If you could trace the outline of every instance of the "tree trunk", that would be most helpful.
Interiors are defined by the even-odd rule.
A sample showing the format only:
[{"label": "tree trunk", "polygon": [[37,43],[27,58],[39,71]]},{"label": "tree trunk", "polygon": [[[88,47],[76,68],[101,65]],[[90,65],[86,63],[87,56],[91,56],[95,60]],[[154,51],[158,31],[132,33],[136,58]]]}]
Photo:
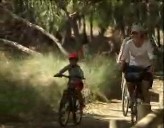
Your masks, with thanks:
[{"label": "tree trunk", "polygon": [[34,51],[28,48],[21,45],[16,42],[10,41],[5,39],[1,39],[0,37],[0,42],[5,43],[3,44],[9,45],[21,51],[30,55],[43,55],[41,53]]},{"label": "tree trunk", "polygon": [[71,14],[66,10],[64,10],[67,16],[67,17],[72,29],[73,29],[74,34],[76,43],[76,51],[78,51],[79,52],[81,48],[82,44],[80,36],[80,34],[77,21],[79,19],[76,17],[80,17],[78,13],[76,12],[72,14]]},{"label": "tree trunk", "polygon": [[70,22],[68,21],[66,21],[64,28],[65,26],[65,28],[62,40],[62,45],[66,44],[64,43],[70,40],[71,38],[71,29]]},{"label": "tree trunk", "polygon": [[72,21],[72,25],[71,23],[73,31],[74,32],[75,38],[77,45],[77,50],[79,50],[81,46],[81,42],[80,35],[78,27],[77,21],[78,20],[74,19]]},{"label": "tree trunk", "polygon": [[3,17],[3,15],[7,15],[12,19],[17,20],[25,24],[29,27],[33,29],[38,31],[47,37],[54,42],[54,43],[64,55],[68,55],[67,51],[63,48],[57,38],[56,38],[51,34],[49,33],[41,27],[37,25],[33,24],[30,22],[18,16],[10,11],[4,7],[2,7],[4,6],[0,4],[0,13],[1,11],[0,15],[1,17],[1,13]]},{"label": "tree trunk", "polygon": [[158,47],[161,47],[160,40],[160,29],[161,28],[157,27],[157,41]]},{"label": "tree trunk", "polygon": [[92,43],[93,35],[93,13],[91,13],[90,20],[90,33],[91,41]]}]

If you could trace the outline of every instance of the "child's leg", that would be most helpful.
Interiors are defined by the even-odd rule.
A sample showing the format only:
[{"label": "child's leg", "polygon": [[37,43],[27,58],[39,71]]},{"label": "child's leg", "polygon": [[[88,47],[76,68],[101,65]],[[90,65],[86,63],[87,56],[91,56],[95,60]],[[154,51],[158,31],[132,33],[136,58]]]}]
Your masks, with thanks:
[{"label": "child's leg", "polygon": [[80,107],[83,108],[85,106],[84,103],[84,99],[82,94],[81,91],[78,90],[77,93],[78,98],[80,103]]}]

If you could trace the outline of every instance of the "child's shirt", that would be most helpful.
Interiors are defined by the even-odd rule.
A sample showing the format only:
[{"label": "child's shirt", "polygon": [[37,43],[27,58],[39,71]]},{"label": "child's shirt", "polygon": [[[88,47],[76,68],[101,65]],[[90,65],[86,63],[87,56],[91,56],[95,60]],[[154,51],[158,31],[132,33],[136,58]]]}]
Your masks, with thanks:
[{"label": "child's shirt", "polygon": [[69,64],[70,65],[65,66],[59,73],[61,73],[61,74],[67,71],[68,71],[70,77],[71,76],[73,77],[69,79],[72,80],[82,80],[83,77],[84,79],[84,74],[80,66],[79,65],[75,65],[73,66]]}]

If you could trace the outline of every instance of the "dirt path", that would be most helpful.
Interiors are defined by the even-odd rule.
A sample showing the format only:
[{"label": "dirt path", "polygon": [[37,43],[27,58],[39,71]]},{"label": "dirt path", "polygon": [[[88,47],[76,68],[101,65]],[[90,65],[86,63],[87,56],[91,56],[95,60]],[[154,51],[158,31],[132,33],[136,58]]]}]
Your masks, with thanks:
[{"label": "dirt path", "polygon": [[[122,111],[121,101],[119,100],[113,100],[109,103],[107,103],[97,102],[89,104],[86,108],[86,113],[87,113],[93,117],[103,120],[123,120],[129,122],[130,122],[130,114],[129,112],[127,117],[125,117],[123,116]],[[155,80],[153,84],[153,86],[151,90],[150,89],[151,95],[151,106],[152,110],[158,109],[162,107],[160,106],[163,106],[163,103],[160,102],[164,100],[163,97],[164,88],[163,81],[161,80]],[[160,99],[161,98],[163,99]]]},{"label": "dirt path", "polygon": [[[111,128],[110,125],[111,121],[115,120],[119,120],[120,125],[122,125],[123,126],[119,128],[130,128],[131,124],[130,123],[130,115],[129,113],[127,117],[124,117],[122,114],[121,105],[121,101],[119,100],[112,100],[112,102],[110,103],[97,102],[89,104],[86,106],[85,113],[84,117],[82,121],[82,124],[78,126],[74,126],[71,122],[71,118],[70,121],[70,122],[67,127],[68,128]],[[22,123],[9,123],[1,126],[0,128],[60,128],[59,124],[55,121],[50,121],[52,122],[40,122]],[[157,104],[156,103],[152,103],[154,104],[153,108],[156,108]]]},{"label": "dirt path", "polygon": [[[74,126],[70,123],[67,128],[112,128],[110,125],[111,121],[115,120],[119,120],[120,126],[119,128],[130,128],[130,115],[129,113],[127,117],[124,117],[122,114],[121,105],[121,101],[119,100],[112,100],[110,103],[96,102],[88,104],[84,110],[85,114],[81,125],[77,126]],[[60,128],[59,124],[55,121],[51,121],[49,122],[40,122],[22,123],[12,123],[0,124],[0,128]],[[151,91],[152,92],[152,100],[151,104],[152,106],[152,110],[160,108],[159,97],[159,95],[164,95],[162,94],[163,90],[163,81],[157,80],[156,80]]]}]

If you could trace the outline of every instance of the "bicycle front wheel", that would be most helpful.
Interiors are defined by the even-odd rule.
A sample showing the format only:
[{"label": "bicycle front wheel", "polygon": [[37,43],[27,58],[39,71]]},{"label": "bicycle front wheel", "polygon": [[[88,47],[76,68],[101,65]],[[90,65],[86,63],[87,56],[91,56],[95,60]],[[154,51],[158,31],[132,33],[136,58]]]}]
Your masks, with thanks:
[{"label": "bicycle front wheel", "polygon": [[133,104],[132,102],[131,111],[131,120],[132,124],[135,124],[137,121],[137,102],[136,100]]},{"label": "bicycle front wheel", "polygon": [[60,101],[59,112],[59,124],[62,126],[66,126],[68,122],[70,113],[69,104],[69,103],[68,99],[62,98],[61,103]]},{"label": "bicycle front wheel", "polygon": [[124,116],[127,116],[129,105],[129,98],[127,86],[125,80],[124,82],[123,85],[124,83],[122,90],[122,111]]},{"label": "bicycle front wheel", "polygon": [[75,108],[73,112],[73,116],[74,124],[77,125],[81,123],[83,112],[82,108],[80,107],[80,103],[78,99],[75,99],[74,104],[75,105],[74,108]]}]

